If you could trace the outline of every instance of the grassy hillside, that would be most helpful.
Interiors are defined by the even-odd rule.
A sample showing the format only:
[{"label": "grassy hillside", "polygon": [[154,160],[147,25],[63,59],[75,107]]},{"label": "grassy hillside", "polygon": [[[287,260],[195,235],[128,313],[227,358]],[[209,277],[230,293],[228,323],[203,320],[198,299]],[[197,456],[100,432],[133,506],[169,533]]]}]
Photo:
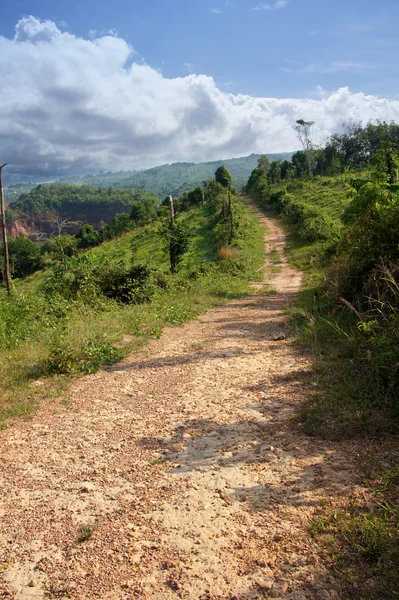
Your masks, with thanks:
[{"label": "grassy hillside", "polygon": [[315,177],[313,181],[295,180],[288,186],[288,192],[294,203],[300,203],[311,209],[315,209],[322,219],[331,226],[326,235],[312,239],[300,234],[300,223],[294,221],[288,214],[284,215],[284,220],[289,234],[287,247],[288,255],[292,263],[303,271],[309,288],[318,284],[323,277],[323,271],[321,265],[324,252],[331,242],[331,235],[341,230],[342,226],[341,218],[344,211],[350,202],[351,175],[347,174],[334,177]]},{"label": "grassy hillside", "polygon": [[[181,216],[191,230],[191,244],[176,275],[170,275],[165,243],[160,235],[158,222],[142,227],[69,260],[64,264],[56,262],[53,268],[17,282],[14,296],[9,300],[0,289],[0,426],[8,423],[10,418],[31,413],[41,398],[54,396],[54,401],[62,401],[65,387],[72,376],[95,371],[101,366],[116,362],[128,352],[141,347],[150,337],[159,336],[165,325],[177,325],[220,303],[249,291],[248,282],[260,276],[257,272],[263,261],[263,234],[256,218],[240,200],[234,199],[234,209],[238,224],[233,243],[236,250],[224,260],[218,260],[218,249],[223,242],[219,228],[215,228],[215,216],[208,205],[192,209]],[[96,286],[96,276],[107,280],[132,263],[145,278],[137,283],[137,300],[130,303],[113,300],[102,295]],[[67,287],[72,292],[68,297],[63,287]]]}]

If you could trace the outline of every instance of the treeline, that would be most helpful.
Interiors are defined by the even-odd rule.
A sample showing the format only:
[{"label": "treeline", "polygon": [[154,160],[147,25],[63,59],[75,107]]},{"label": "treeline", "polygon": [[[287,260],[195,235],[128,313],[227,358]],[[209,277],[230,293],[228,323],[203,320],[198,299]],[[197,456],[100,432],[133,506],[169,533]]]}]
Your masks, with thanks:
[{"label": "treeline", "polygon": [[155,206],[158,201],[154,195],[140,189],[117,189],[110,187],[95,187],[88,185],[77,185],[61,183],[54,183],[50,184],[40,184],[28,193],[24,193],[14,202],[8,212],[8,219],[12,220],[16,216],[29,217],[51,213],[67,218],[73,218],[86,212],[98,214],[102,211],[106,211],[111,207],[114,213],[122,211],[136,203],[151,203]]},{"label": "treeline", "polygon": [[399,148],[399,124],[382,122],[377,124],[370,123],[365,126],[359,125],[349,125],[344,127],[344,134],[333,134],[324,148],[315,148],[311,146],[307,151],[299,151],[294,153],[290,161],[274,160],[270,162],[267,156],[262,156],[257,167],[252,172],[247,185],[248,190],[255,187],[259,189],[260,185],[266,186],[290,181],[293,179],[319,175],[324,176],[332,176],[351,171],[360,171],[370,166],[377,153],[381,154],[382,150],[395,153],[395,148]]}]

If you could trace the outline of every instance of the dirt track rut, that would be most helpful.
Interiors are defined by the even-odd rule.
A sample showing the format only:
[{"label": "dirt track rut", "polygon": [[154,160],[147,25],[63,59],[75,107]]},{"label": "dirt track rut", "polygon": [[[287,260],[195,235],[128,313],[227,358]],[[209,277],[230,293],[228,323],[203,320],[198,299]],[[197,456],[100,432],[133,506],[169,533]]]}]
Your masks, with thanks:
[{"label": "dirt track rut", "polygon": [[[54,405],[54,400],[44,403],[34,418],[0,432],[0,597],[22,600],[46,598],[122,600],[132,598],[152,599],[245,600],[265,598],[333,600],[341,597],[339,587],[307,529],[308,520],[323,500],[336,499],[355,491],[357,475],[349,456],[357,450],[349,443],[331,443],[305,437],[293,417],[313,386],[310,358],[296,348],[286,331],[284,310],[300,287],[301,274],[290,267],[284,257],[284,235],[278,226],[258,213],[266,231],[265,280],[277,293],[266,296],[260,284],[254,285],[254,294],[215,309],[183,327],[166,330],[160,340],[111,369],[78,380],[71,389],[69,406]],[[276,270],[268,265],[272,249],[279,251],[283,261]],[[79,534],[91,539],[78,542]]]}]

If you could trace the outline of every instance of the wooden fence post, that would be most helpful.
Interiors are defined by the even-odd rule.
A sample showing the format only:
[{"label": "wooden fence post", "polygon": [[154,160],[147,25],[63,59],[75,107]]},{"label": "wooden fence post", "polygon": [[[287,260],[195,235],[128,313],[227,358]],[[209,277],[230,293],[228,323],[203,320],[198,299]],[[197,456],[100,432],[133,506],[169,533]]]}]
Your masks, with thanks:
[{"label": "wooden fence post", "polygon": [[1,220],[3,239],[4,251],[5,273],[6,284],[8,295],[11,295],[12,284],[11,280],[8,249],[7,233],[5,213],[5,209],[4,192],[2,184],[2,169],[8,164],[6,163],[0,166],[0,197],[1,201],[0,204]]}]

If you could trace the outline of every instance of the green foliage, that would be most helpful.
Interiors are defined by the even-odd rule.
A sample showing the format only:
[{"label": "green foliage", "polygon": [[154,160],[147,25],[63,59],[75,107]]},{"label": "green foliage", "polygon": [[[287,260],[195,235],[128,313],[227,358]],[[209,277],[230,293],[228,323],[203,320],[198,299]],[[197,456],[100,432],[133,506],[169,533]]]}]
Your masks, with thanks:
[{"label": "green foliage", "polygon": [[309,205],[303,202],[295,200],[290,195],[285,195],[280,200],[282,207],[283,205],[282,215],[286,218],[288,222],[296,226],[299,237],[303,240],[309,242],[313,242],[319,240],[326,240],[335,241],[339,235],[339,230],[333,220],[329,218],[323,211],[316,206]]},{"label": "green foliage", "polygon": [[179,203],[182,210],[187,210],[192,207],[201,205],[204,201],[204,189],[198,186],[189,192],[186,192],[180,199]]},{"label": "green foliage", "polygon": [[[79,179],[83,183],[92,183],[92,185],[109,185],[120,188],[142,188],[151,193],[156,194],[159,199],[163,199],[170,194],[174,197],[178,197],[196,187],[201,186],[204,181],[213,178],[216,169],[223,164],[228,168],[232,176],[232,184],[240,189],[247,179],[252,169],[256,166],[259,156],[254,154],[247,157],[195,164],[191,163],[178,163],[163,165],[139,172],[114,174],[110,173]],[[291,157],[291,153],[269,154],[270,159],[286,159]]]},{"label": "green foliage", "polygon": [[164,239],[169,252],[171,273],[176,273],[184,254],[189,250],[191,233],[189,228],[183,220],[176,219],[172,222],[168,217],[160,224],[159,232],[163,239]]},{"label": "green foliage", "polygon": [[41,247],[41,251],[42,255],[50,255],[55,260],[62,260],[66,257],[72,257],[77,253],[78,249],[78,241],[76,237],[65,233],[58,236],[51,236],[43,243]]},{"label": "green foliage", "polygon": [[85,223],[76,235],[76,238],[78,242],[78,247],[82,249],[87,249],[95,246],[100,243],[100,237],[97,231],[96,231],[91,224]]},{"label": "green foliage", "polygon": [[51,184],[41,184],[26,194],[22,194],[20,198],[12,204],[12,209],[22,215],[29,216],[50,212],[54,212],[66,218],[74,218],[78,215],[84,215],[85,211],[92,213],[95,209],[97,213],[102,210],[106,211],[111,206],[114,214],[121,211],[137,202],[144,202],[148,200],[156,202],[155,198],[145,190],[107,188],[103,187],[96,188],[88,185],[77,185],[61,183],[53,183]]},{"label": "green foliage", "polygon": [[369,123],[365,126],[358,124],[346,126],[343,134],[335,134],[331,137],[330,144],[336,151],[339,155],[343,166],[357,169],[361,169],[368,165],[371,157],[375,155],[381,144],[387,142],[393,144],[399,144],[399,125],[395,123],[378,122],[377,124]]},{"label": "green foliage", "polygon": [[232,183],[232,178],[230,173],[227,168],[223,165],[222,165],[216,170],[215,174],[215,178],[216,182],[220,184],[223,187],[228,189],[231,187]]},{"label": "green foliage", "polygon": [[[114,216],[130,211],[131,223],[138,225],[146,223],[155,218],[158,201],[154,195],[144,190],[107,188],[103,187],[97,188],[86,185],[76,185],[61,183],[52,184],[41,184],[25,194],[12,204],[12,210],[8,210],[7,216],[10,222],[20,219],[25,219],[31,224],[35,225],[43,222],[54,231],[57,227],[57,222],[61,219],[72,221],[86,222],[91,225],[98,225],[100,214],[105,222],[110,223],[114,217],[112,235],[118,235],[125,230]],[[127,219],[125,215],[122,219],[126,225]],[[139,205],[144,205],[141,209]]]},{"label": "green foliage", "polygon": [[[41,254],[40,247],[32,241],[20,234],[14,239],[10,237],[8,241],[9,256],[11,273],[14,278],[21,278],[34,272],[41,266]],[[0,268],[2,280],[4,280],[3,272],[4,270],[4,253],[3,244],[0,244]]]},{"label": "green foliage", "polygon": [[308,167],[307,162],[306,155],[304,151],[298,151],[292,155],[292,164],[295,176],[298,178],[302,178],[308,174]]},{"label": "green foliage", "polygon": [[372,158],[371,162],[376,178],[389,184],[393,184],[398,181],[399,165],[399,156],[398,151],[399,147],[398,144],[392,144],[391,142],[383,141]]},{"label": "green foliage", "polygon": [[[258,161],[257,168],[261,172],[267,175],[269,171],[270,167],[270,161],[267,155],[261,155]],[[273,161],[276,162],[278,161]]]},{"label": "green foliage", "polygon": [[279,161],[273,161],[270,165],[268,173],[268,177],[270,184],[279,184],[281,180],[281,162]]},{"label": "green foliage", "polygon": [[66,302],[60,298],[52,298],[51,303],[42,295],[26,293],[13,292],[15,293],[9,298],[5,295],[0,294],[0,348],[7,349],[20,345],[24,340],[28,339],[33,341],[38,339],[44,329],[54,332],[57,329],[58,323],[67,318],[68,306]]},{"label": "green foliage", "polygon": [[160,275],[157,279],[157,274],[155,270],[146,265],[136,265],[129,268],[121,261],[118,263],[109,262],[100,268],[97,268],[93,273],[94,278],[102,294],[108,298],[116,300],[119,302],[132,304],[149,302],[156,292],[159,283],[161,288],[168,284]]},{"label": "green foliage", "polygon": [[[308,291],[301,295],[293,324],[302,340],[313,348],[327,388],[326,396],[330,400],[318,396],[304,417],[307,430],[329,432],[350,427],[354,430],[387,428],[386,418],[393,424],[398,422],[399,414],[399,320],[399,287],[398,283],[399,247],[399,186],[382,181],[377,182],[361,175],[355,180],[349,176],[331,177],[317,177],[308,181],[293,180],[286,186],[265,187],[256,171],[252,176],[252,190],[265,209],[281,215],[292,233],[290,259],[307,272]],[[385,170],[384,180],[390,177]],[[339,417],[342,425],[336,424]]]},{"label": "green foliage", "polygon": [[48,376],[57,375],[65,375],[88,374],[97,372],[102,365],[112,365],[120,361],[124,354],[123,350],[115,347],[106,342],[102,343],[89,339],[82,349],[62,342],[57,342],[51,346],[48,358],[35,370],[35,374]]}]

